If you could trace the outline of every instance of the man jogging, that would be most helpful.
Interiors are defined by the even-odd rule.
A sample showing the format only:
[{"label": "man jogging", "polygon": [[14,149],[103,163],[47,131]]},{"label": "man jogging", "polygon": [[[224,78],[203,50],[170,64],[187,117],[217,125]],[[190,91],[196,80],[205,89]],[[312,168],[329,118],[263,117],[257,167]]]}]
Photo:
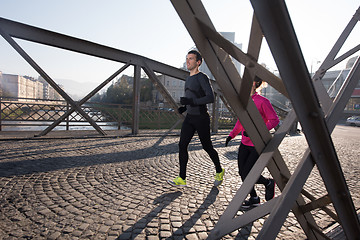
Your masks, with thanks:
[{"label": "man jogging", "polygon": [[188,161],[188,146],[196,131],[197,132],[203,148],[209,155],[215,166],[216,172],[214,185],[218,186],[223,182],[224,170],[221,166],[217,151],[214,148],[212,144],[210,132],[210,118],[207,109],[206,104],[214,102],[214,94],[208,76],[198,70],[202,62],[202,57],[199,52],[195,50],[188,51],[186,58],[186,63],[187,67],[190,72],[190,76],[187,77],[185,84],[185,97],[181,97],[180,102],[183,106],[178,109],[180,114],[186,111],[188,112],[182,125],[179,146],[179,159],[180,171],[179,176],[172,180],[168,180],[168,183],[174,186],[186,186],[186,169]]}]

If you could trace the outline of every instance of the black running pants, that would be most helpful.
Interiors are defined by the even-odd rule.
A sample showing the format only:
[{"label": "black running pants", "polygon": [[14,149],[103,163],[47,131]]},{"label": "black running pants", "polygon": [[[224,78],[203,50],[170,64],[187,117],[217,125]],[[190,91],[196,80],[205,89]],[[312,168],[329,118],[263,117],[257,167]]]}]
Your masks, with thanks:
[{"label": "black running pants", "polygon": [[216,171],[218,173],[222,171],[218,154],[214,148],[212,144],[210,130],[210,118],[207,112],[200,115],[193,115],[187,114],[187,115],[182,125],[180,137],[179,150],[180,177],[185,180],[186,176],[186,169],[188,161],[189,156],[188,155],[188,146],[190,142],[196,131],[197,132],[203,148],[208,154],[215,165]]},{"label": "black running pants", "polygon": [[[239,147],[238,156],[238,165],[239,173],[241,177],[242,181],[244,181],[251,169],[253,167],[259,156],[260,155],[256,152],[255,147],[251,146],[248,146],[241,143]],[[268,184],[268,180],[261,175],[256,183],[259,184],[264,184],[264,185]],[[250,193],[251,197],[256,197],[257,195],[255,190],[254,187],[253,187]]]}]

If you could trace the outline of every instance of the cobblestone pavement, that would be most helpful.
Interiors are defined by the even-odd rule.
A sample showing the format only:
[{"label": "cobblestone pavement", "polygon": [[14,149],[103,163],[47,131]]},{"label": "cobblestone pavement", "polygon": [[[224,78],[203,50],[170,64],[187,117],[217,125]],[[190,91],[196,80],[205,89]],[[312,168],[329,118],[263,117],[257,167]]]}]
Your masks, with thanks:
[{"label": "cobblestone pavement", "polygon": [[[161,137],[148,135],[135,137],[67,139],[15,140],[2,141],[0,145],[0,239],[159,239],[163,238],[176,239],[206,239],[242,183],[237,173],[237,149],[240,142],[240,136],[230,142],[229,147],[224,147],[226,133],[212,135],[214,145],[219,153],[222,165],[226,168],[225,180],[219,188],[213,188],[214,168],[196,136],[189,147],[190,155],[188,166],[188,188],[177,189],[167,184],[165,180],[174,178],[178,172],[178,136]],[[333,138],[354,203],[358,213],[360,205],[360,188],[359,177],[360,169],[358,149],[360,138],[355,141],[345,141],[343,136]],[[280,151],[292,172],[307,147],[304,137],[300,136],[286,137],[280,147]],[[291,212],[279,233],[278,239],[306,239],[305,235]],[[224,237],[223,239],[255,239],[266,217]],[[323,196],[325,187],[316,169],[314,169],[304,188],[316,196]],[[318,224],[326,230],[332,225],[331,219],[321,211],[314,212]],[[260,197],[264,195],[264,189],[259,186]],[[266,169],[263,175],[270,176]]]}]

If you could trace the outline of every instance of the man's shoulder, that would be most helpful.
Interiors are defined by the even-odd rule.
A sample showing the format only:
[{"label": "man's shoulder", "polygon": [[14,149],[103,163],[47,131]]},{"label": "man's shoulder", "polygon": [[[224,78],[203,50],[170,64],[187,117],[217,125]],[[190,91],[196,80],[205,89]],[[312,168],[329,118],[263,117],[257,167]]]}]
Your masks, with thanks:
[{"label": "man's shoulder", "polygon": [[203,72],[200,71],[199,74],[200,76],[205,78],[209,79],[208,75]]},{"label": "man's shoulder", "polygon": [[209,79],[209,78],[206,74],[202,72],[198,72],[197,74],[190,76],[187,77],[187,79],[191,79],[199,81],[199,80],[203,80],[208,81]]},{"label": "man's shoulder", "polygon": [[209,81],[209,77],[204,73],[203,72],[199,72],[197,75],[197,79],[207,82]]}]

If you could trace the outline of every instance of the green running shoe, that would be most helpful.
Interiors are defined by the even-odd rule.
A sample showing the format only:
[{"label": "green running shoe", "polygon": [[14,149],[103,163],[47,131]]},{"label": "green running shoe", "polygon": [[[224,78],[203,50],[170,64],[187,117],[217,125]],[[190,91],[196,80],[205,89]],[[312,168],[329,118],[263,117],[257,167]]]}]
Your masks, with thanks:
[{"label": "green running shoe", "polygon": [[187,186],[186,182],[186,178],[185,180],[183,179],[179,176],[174,179],[172,180],[167,180],[168,183],[173,186]]},{"label": "green running shoe", "polygon": [[225,170],[223,167],[222,172],[218,173],[216,173],[215,177],[214,186],[216,186],[216,187],[221,185],[223,181],[223,177],[225,172]]}]

